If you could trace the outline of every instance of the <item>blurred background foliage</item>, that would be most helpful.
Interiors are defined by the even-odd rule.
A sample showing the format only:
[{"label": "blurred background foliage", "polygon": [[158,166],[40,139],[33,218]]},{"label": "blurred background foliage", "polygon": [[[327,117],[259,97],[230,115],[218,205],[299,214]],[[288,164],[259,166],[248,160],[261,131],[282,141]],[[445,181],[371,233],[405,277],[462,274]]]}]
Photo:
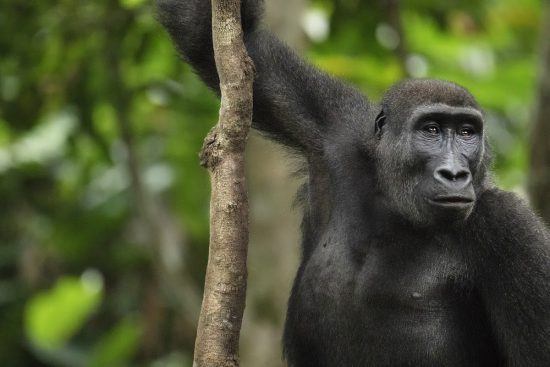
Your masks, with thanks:
[{"label": "blurred background foliage", "polygon": [[[142,0],[59,0],[27,1],[1,0],[0,9],[0,365],[11,366],[190,366],[208,243],[208,178],[196,159],[205,134],[217,119],[218,101],[177,56],[167,36],[155,20],[153,3]],[[397,0],[268,0],[266,24],[317,66],[352,83],[376,100],[389,85],[407,76],[449,79],[468,87],[486,109],[489,134],[495,154],[496,179],[501,186],[522,193],[526,193],[533,105],[536,98],[540,40],[550,40],[550,34],[540,34],[542,1],[488,0],[447,1],[413,0],[401,3]],[[282,366],[280,342],[286,302],[299,255],[298,234],[299,213],[290,210],[295,183],[288,178],[293,159],[273,145],[252,136],[248,156],[252,214],[249,291],[242,336],[242,366]]]}]

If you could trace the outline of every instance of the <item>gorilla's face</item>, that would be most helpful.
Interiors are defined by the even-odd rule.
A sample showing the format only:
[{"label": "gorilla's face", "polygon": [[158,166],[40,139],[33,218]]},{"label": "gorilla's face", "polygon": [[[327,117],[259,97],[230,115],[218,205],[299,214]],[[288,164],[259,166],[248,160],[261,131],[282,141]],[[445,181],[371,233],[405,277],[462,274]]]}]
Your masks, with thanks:
[{"label": "gorilla's face", "polygon": [[471,107],[460,107],[443,104],[430,104],[415,107],[405,121],[389,121],[386,131],[381,135],[378,150],[378,167],[379,183],[386,183],[379,188],[386,193],[390,208],[416,223],[431,224],[443,221],[454,221],[466,219],[472,211],[475,204],[477,190],[475,186],[480,181],[476,176],[484,173],[482,162],[484,154],[483,119],[479,110]]}]

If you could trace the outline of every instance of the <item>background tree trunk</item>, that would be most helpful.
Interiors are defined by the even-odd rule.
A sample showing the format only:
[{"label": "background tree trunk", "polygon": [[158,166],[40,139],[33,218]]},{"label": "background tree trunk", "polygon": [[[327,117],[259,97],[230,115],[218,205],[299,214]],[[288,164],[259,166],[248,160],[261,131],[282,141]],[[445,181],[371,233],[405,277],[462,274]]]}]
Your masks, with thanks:
[{"label": "background tree trunk", "polygon": [[394,52],[400,64],[403,73],[405,77],[411,77],[410,73],[407,67],[407,58],[409,53],[406,41],[405,33],[403,29],[401,13],[401,0],[382,0],[382,9],[386,12],[385,16],[389,25],[390,25],[399,37],[399,41]]},{"label": "background tree trunk", "polygon": [[549,40],[550,36],[550,1],[544,1],[543,18],[541,36],[541,58],[539,82],[532,135],[530,171],[530,195],[532,203],[538,212],[543,218],[547,224],[550,224],[550,116],[550,44]]},{"label": "background tree trunk", "polygon": [[244,152],[252,117],[253,64],[247,54],[243,41],[240,12],[241,0],[212,0],[212,26],[213,42],[216,64],[220,79],[221,103],[219,122],[206,137],[201,155],[201,163],[209,170],[211,181],[210,230],[210,249],[205,282],[205,287],[195,346],[194,367],[235,367],[239,365],[238,358],[239,337],[246,296],[246,262],[248,242],[248,201],[246,191],[244,168]]},{"label": "background tree trunk", "polygon": [[[247,289],[247,305],[241,331],[240,361],[242,366],[281,367],[286,366],[282,358],[282,338],[288,298],[300,257],[300,211],[291,209],[300,181],[291,177],[292,172],[297,164],[284,148],[253,131],[249,138],[246,149],[247,179],[249,188],[250,210],[250,235],[248,259],[249,282]],[[301,53],[308,44],[301,22],[308,7],[309,0],[270,0],[265,3],[264,25],[271,31],[291,47]]]}]

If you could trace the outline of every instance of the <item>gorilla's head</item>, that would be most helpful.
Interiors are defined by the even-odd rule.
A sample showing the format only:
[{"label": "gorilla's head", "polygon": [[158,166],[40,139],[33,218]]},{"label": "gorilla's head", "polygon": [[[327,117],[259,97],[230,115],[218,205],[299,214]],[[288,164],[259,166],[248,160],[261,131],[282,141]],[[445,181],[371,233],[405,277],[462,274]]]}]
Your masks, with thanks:
[{"label": "gorilla's head", "polygon": [[473,96],[465,89],[453,83],[434,80],[408,80],[391,88],[384,97],[375,125],[375,133],[377,137],[377,173],[379,189],[384,193],[389,207],[394,211],[417,224],[428,225],[447,221],[458,221],[466,219],[472,211],[480,193],[488,185],[487,172],[490,161],[490,153],[485,139],[483,115]]}]

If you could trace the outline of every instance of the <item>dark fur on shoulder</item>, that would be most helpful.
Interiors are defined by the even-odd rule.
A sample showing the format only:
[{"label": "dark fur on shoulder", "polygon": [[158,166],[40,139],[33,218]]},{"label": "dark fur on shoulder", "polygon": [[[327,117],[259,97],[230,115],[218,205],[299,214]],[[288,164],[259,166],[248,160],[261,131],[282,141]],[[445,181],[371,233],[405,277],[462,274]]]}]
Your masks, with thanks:
[{"label": "dark fur on shoulder", "polygon": [[[305,157],[306,182],[299,195],[303,210],[303,254],[289,302],[284,338],[285,357],[291,367],[420,366],[548,366],[550,359],[550,237],[548,230],[531,210],[514,195],[495,188],[490,177],[491,154],[485,134],[483,113],[471,93],[454,83],[435,80],[407,80],[389,89],[379,106],[368,101],[361,93],[307,64],[279,40],[259,26],[262,5],[261,1],[243,0],[242,17],[246,48],[255,65],[253,127]],[[157,0],[160,19],[182,55],[208,86],[218,93],[218,80],[212,51],[210,0]]]}]

